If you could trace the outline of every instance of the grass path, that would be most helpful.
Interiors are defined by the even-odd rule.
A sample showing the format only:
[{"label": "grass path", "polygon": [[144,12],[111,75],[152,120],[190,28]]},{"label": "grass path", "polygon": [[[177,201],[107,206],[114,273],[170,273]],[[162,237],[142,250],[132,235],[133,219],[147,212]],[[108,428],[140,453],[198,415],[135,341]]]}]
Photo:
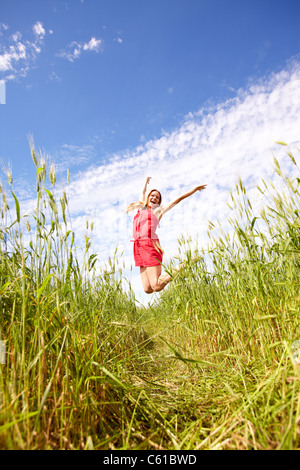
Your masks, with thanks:
[{"label": "grass path", "polygon": [[149,422],[149,430],[144,427],[142,447],[149,446],[149,448],[194,450],[201,449],[256,449],[260,450],[275,449],[291,449],[300,447],[300,369],[291,365],[289,356],[283,352],[281,361],[271,364],[261,358],[245,362],[245,356],[238,357],[225,351],[221,354],[212,353],[206,357],[206,363],[184,357],[158,335],[145,351],[145,355],[131,378],[140,404],[147,403],[147,415],[142,418],[143,425]]}]

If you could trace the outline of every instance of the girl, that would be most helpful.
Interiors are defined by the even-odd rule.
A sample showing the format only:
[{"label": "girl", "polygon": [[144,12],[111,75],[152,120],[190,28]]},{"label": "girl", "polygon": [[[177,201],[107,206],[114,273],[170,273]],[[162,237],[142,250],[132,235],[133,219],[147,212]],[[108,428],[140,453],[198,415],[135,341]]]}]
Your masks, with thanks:
[{"label": "girl", "polygon": [[[140,201],[129,205],[126,212],[136,209],[139,209],[133,220],[134,254],[135,265],[140,267],[141,278],[144,290],[147,293],[159,292],[166,286],[171,279],[170,274],[161,275],[161,267],[163,254],[156,231],[159,222],[164,214],[184,199],[192,195],[197,191],[201,191],[205,189],[206,185],[198,186],[184,194],[165,206],[161,206],[162,198],[160,193],[157,189],[152,189],[146,199],[146,191],[151,177],[147,177],[141,194]],[[179,265],[176,269],[178,271],[183,267]]]}]

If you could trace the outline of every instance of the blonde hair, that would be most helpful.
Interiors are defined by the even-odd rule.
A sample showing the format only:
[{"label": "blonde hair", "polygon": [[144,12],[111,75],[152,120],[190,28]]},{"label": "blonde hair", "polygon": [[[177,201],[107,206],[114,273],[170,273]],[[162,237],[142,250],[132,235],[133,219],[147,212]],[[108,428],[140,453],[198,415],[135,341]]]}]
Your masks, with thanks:
[{"label": "blonde hair", "polygon": [[127,212],[126,213],[136,209],[141,209],[146,206],[147,207],[149,198],[152,193],[152,192],[156,191],[158,192],[160,196],[160,200],[159,205],[161,204],[162,198],[160,191],[156,190],[158,189],[153,189],[148,192],[147,196],[144,201],[139,201],[129,204],[125,212]]}]

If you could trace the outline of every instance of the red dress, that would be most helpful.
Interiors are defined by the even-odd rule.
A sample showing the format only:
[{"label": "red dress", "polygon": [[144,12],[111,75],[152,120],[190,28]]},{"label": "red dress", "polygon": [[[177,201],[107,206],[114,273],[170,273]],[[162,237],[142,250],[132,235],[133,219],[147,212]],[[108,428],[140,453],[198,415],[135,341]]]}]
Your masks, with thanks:
[{"label": "red dress", "polygon": [[134,253],[135,266],[146,267],[160,265],[162,262],[163,254],[156,231],[159,221],[150,209],[143,209],[138,212],[134,218],[133,223]]}]

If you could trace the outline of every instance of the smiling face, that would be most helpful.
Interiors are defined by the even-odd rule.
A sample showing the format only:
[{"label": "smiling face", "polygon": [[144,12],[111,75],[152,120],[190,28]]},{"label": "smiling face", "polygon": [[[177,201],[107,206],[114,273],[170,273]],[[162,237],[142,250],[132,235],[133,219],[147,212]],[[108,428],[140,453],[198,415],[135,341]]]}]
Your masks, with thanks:
[{"label": "smiling face", "polygon": [[147,208],[153,209],[161,204],[161,196],[160,192],[156,190],[152,190],[148,196],[147,201]]}]

